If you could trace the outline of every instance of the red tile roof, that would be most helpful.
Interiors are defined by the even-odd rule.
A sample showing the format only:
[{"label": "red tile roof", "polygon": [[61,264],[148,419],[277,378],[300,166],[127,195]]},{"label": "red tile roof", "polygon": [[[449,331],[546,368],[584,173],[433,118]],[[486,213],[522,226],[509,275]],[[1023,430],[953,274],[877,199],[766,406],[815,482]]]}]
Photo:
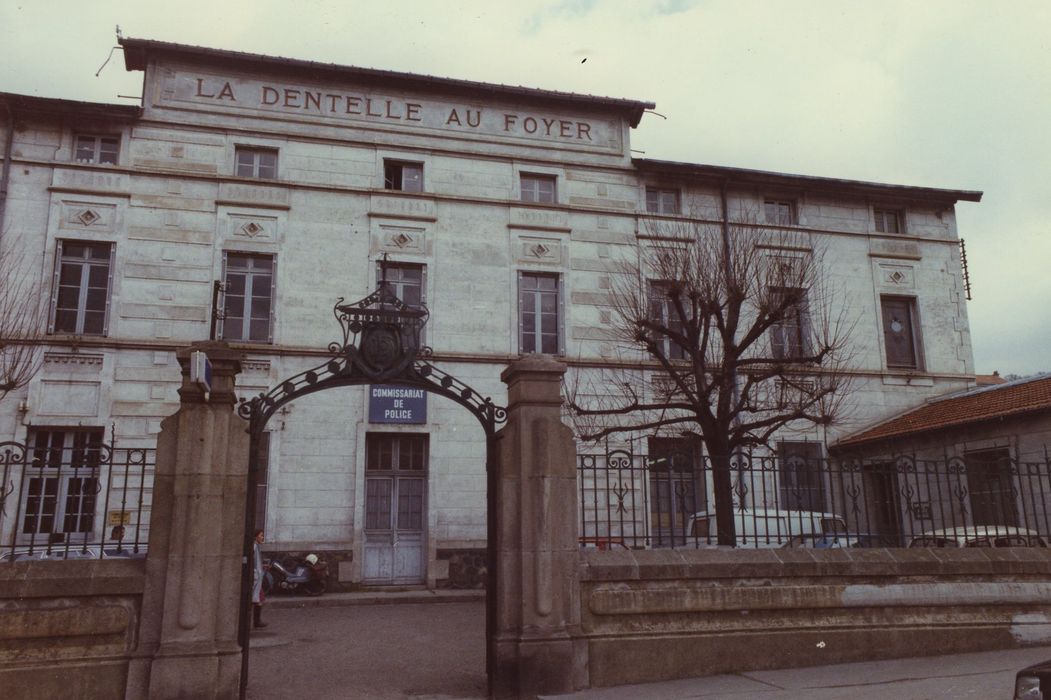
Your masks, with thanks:
[{"label": "red tile roof", "polygon": [[1051,373],[998,385],[973,389],[936,399],[873,427],[842,439],[834,447],[853,447],[861,444],[1000,418],[1041,410],[1051,410]]}]

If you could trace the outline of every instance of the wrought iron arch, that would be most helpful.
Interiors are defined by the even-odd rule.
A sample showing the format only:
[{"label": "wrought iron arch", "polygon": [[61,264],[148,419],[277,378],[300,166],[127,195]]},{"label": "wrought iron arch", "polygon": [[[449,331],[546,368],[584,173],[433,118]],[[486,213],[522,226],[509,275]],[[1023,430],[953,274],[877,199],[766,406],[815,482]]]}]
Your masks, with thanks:
[{"label": "wrought iron arch", "polygon": [[[245,541],[239,637],[243,652],[240,690],[243,699],[247,686],[249,638],[249,617],[247,613],[250,603],[252,548],[261,436],[270,418],[284,405],[299,398],[328,389],[377,383],[383,383],[422,389],[447,398],[466,408],[480,423],[486,436],[487,502],[489,574],[487,589],[487,637],[491,639],[495,628],[495,542],[495,490],[496,430],[507,418],[507,410],[460,380],[436,367],[429,360],[433,351],[420,343],[422,330],[429,316],[425,305],[407,305],[393,293],[384,276],[375,291],[363,299],[346,305],[341,297],[333,307],[333,313],[342,330],[342,340],[329,343],[330,358],[317,366],[286,379],[267,392],[240,401],[236,412],[249,422],[250,441],[248,487],[245,518]],[[487,674],[492,679],[493,663],[487,642]]]}]

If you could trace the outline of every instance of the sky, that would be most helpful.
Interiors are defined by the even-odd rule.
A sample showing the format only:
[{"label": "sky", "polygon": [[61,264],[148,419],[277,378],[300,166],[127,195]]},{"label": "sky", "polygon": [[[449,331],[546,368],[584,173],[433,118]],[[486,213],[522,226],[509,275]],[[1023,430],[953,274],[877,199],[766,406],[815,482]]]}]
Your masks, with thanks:
[{"label": "sky", "polygon": [[620,0],[412,1],[243,0],[158,2],[147,0],[0,0],[0,91],[92,101],[136,104],[141,91],[141,72],[127,73],[119,49],[96,77],[115,43],[116,25],[127,36],[341,64],[652,101],[663,118],[648,114],[632,135],[632,147],[643,157],[910,185],[984,191],[982,203],[957,203],[958,234],[965,239],[973,294],[968,306],[976,372],[1027,375],[1051,368],[1051,2],[881,1]]}]

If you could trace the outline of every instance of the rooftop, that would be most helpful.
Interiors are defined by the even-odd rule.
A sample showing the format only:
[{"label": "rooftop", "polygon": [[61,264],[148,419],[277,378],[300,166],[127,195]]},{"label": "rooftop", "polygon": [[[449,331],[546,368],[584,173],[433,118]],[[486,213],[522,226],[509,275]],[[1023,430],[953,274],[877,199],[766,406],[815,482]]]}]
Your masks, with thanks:
[{"label": "rooftop", "polygon": [[1051,411],[1051,373],[1000,384],[975,388],[934,399],[919,407],[892,418],[878,425],[842,439],[835,444],[835,448],[854,447],[869,443],[1025,414],[1045,410]]},{"label": "rooftop", "polygon": [[650,102],[472,81],[287,58],[144,39],[120,38],[117,42],[124,48],[126,70],[145,70],[152,55],[168,55],[196,62],[223,62],[227,64],[260,67],[279,73],[309,73],[312,79],[334,79],[349,80],[364,85],[379,85],[432,92],[450,92],[481,97],[500,97],[567,106],[590,106],[624,114],[632,127],[637,126],[645,110],[654,108],[655,104]]}]

